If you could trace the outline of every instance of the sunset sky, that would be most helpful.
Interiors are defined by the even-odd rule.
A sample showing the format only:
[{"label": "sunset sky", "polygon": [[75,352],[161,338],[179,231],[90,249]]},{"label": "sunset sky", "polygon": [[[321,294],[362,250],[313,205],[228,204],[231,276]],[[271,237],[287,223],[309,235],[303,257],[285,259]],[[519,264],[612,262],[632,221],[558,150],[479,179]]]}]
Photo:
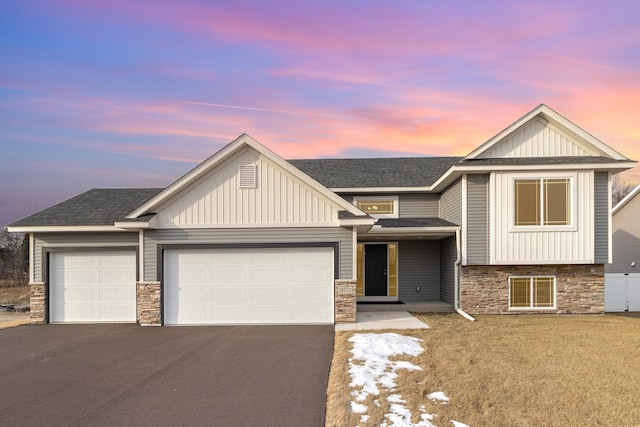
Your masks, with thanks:
[{"label": "sunset sky", "polygon": [[[91,188],[164,187],[242,133],[246,132],[285,158],[399,156],[412,155],[464,155],[543,102],[628,157],[640,160],[640,1],[624,1],[396,1],[289,1],[122,0],[0,1],[0,227]],[[624,179],[640,183],[640,169],[623,174]]]}]

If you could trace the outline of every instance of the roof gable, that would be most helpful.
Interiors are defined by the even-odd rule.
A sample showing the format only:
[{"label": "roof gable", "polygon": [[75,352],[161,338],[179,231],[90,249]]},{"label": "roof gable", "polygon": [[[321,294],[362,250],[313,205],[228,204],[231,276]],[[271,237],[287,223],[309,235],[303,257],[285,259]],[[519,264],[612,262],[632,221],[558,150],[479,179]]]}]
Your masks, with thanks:
[{"label": "roof gable", "polygon": [[542,104],[521,118],[467,155],[464,160],[488,158],[527,157],[573,157],[577,156],[598,157],[605,157],[614,160],[628,160],[627,158],[550,108]]},{"label": "roof gable", "polygon": [[[238,211],[235,212],[234,218],[230,218],[232,206],[225,207],[227,213],[210,210],[204,213],[206,204],[200,202],[207,197],[236,197],[231,194],[239,189],[236,180],[238,176],[238,167],[242,165],[257,165],[259,192],[252,189],[242,189],[245,193],[234,200],[235,208],[243,209],[238,203],[248,206],[250,198],[254,204],[269,205],[268,197],[275,198],[264,193],[268,185],[280,194],[293,197],[294,187],[298,192],[298,197],[313,198],[322,199],[335,211],[344,210],[358,216],[367,215],[277,155],[248,135],[242,135],[173,183],[155,197],[129,214],[127,218],[135,218],[141,215],[156,212],[160,214],[159,221],[176,225],[180,224],[185,225],[191,222],[195,224],[209,224],[215,219],[216,223],[239,224],[245,225],[251,222],[251,214],[256,221],[278,222],[267,213],[263,215],[256,212],[245,211],[242,215],[250,215],[240,220]],[[192,220],[180,219],[180,215],[186,216],[188,210],[192,216]],[[193,219],[194,209],[197,209],[197,218]],[[274,205],[273,210],[282,209]],[[228,205],[229,199],[223,199]],[[177,202],[182,199],[182,206]]]},{"label": "roof gable", "polygon": [[637,197],[640,192],[640,185],[638,185],[617,204],[616,205],[612,210],[612,214],[614,215]]}]

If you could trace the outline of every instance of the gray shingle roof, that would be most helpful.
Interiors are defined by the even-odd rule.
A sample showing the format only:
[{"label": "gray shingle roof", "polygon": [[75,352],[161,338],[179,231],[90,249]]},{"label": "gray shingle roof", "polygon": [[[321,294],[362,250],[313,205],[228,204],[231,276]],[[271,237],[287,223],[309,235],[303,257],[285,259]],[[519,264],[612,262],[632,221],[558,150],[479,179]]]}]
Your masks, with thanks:
[{"label": "gray shingle roof", "polygon": [[35,226],[75,226],[98,225],[112,225],[116,221],[122,220],[136,208],[164,189],[152,188],[150,189],[93,189],[53,206],[11,224],[12,227]]},{"label": "gray shingle roof", "polygon": [[329,159],[303,159],[289,160],[290,163],[328,188],[374,187],[413,187],[428,186],[432,184],[451,166],[459,162],[462,157],[418,157],[412,158]]}]

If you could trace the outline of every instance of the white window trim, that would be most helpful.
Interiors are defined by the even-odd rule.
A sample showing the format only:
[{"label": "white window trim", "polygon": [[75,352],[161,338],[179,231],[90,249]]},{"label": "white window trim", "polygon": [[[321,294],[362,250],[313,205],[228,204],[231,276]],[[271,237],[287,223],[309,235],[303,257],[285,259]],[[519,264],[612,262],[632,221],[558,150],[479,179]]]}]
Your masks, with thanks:
[{"label": "white window trim", "polygon": [[[507,284],[508,288],[508,299],[509,311],[543,311],[556,310],[557,304],[557,281],[556,276],[547,276],[544,275],[540,276],[509,276]],[[553,307],[511,307],[511,278],[516,279],[530,279],[530,287],[532,287],[534,278],[553,278]],[[531,304],[533,304],[533,297],[531,300]],[[533,292],[530,293],[533,295]]]},{"label": "white window trim", "polygon": [[373,214],[369,213],[370,216],[374,218],[398,218],[399,204],[399,196],[353,196],[353,204],[358,207],[358,201],[389,201],[393,202],[393,206],[394,214]]},{"label": "white window trim", "polygon": [[[547,173],[543,175],[539,173],[524,173],[522,174],[512,174],[509,183],[509,218],[509,232],[535,232],[558,231],[577,231],[576,215],[577,197],[576,184],[577,178],[577,174],[557,173]],[[533,225],[521,226],[515,225],[515,182],[519,180],[541,180],[541,193],[540,214],[542,219],[544,219],[544,186],[542,181],[548,179],[569,179],[570,201],[570,210],[569,217],[570,223],[567,225]]]}]

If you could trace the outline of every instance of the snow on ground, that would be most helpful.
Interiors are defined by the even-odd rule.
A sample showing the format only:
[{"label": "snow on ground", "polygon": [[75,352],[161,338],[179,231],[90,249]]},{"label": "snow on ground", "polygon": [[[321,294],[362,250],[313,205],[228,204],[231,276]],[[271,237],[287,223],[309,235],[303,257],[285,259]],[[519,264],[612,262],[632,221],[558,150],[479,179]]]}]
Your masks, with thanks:
[{"label": "snow on ground", "polygon": [[[381,387],[387,391],[393,392],[396,388],[395,380],[399,375],[398,370],[422,370],[422,368],[408,361],[396,360],[390,360],[390,357],[403,355],[416,356],[424,351],[418,338],[391,333],[377,334],[373,332],[363,334],[355,334],[348,340],[353,343],[352,356],[349,360],[349,371],[351,378],[352,395],[355,399],[350,403],[353,413],[361,414],[360,423],[366,423],[370,417],[366,414],[368,407],[363,403],[369,395],[379,396]],[[421,412],[419,421],[414,425],[411,421],[411,410],[403,405],[407,403],[400,394],[394,393],[385,398],[390,405],[389,413],[385,414],[385,420],[380,427],[436,427],[432,422],[437,415],[427,413],[425,405],[418,405],[417,409]],[[450,400],[441,390],[426,396],[434,402],[446,404]],[[469,427],[462,423],[452,420],[453,427]],[[375,399],[373,403],[380,407],[379,399]]]}]

